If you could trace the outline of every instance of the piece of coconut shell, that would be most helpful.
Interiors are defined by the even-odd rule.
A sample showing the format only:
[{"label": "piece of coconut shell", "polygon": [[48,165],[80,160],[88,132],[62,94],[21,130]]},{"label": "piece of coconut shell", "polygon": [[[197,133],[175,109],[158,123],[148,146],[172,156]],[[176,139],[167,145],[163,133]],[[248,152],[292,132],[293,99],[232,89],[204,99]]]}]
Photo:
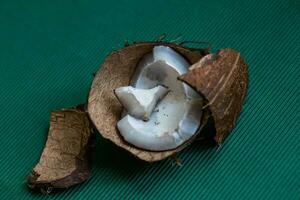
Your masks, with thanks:
[{"label": "piece of coconut shell", "polygon": [[248,75],[247,66],[244,60],[241,56],[240,53],[232,49],[223,49],[215,54],[208,54],[198,62],[191,66],[188,73],[179,77],[179,80],[181,80],[188,84],[205,97],[208,102],[204,107],[209,109],[214,120],[216,134],[214,138],[217,143],[221,144],[224,139],[234,127],[240,112],[247,92],[248,82]]},{"label": "piece of coconut shell", "polygon": [[88,155],[90,147],[90,140],[92,132],[91,124],[87,116],[82,107],[80,107],[73,109],[66,109],[59,111],[52,112],[49,131],[47,141],[39,161],[30,174],[27,181],[30,188],[35,189],[39,189],[44,193],[49,193],[56,188],[66,188],[82,182],[89,178],[91,174]]},{"label": "piece of coconut shell", "polygon": [[[183,148],[182,146],[176,149],[172,150],[157,152],[137,148],[123,140],[116,127],[117,123],[121,118],[123,108],[115,96],[113,90],[123,86],[128,86],[138,63],[142,57],[153,50],[154,46],[162,45],[169,46],[186,58],[186,60],[193,64],[200,60],[204,55],[208,54],[208,49],[198,50],[186,48],[175,43],[149,42],[146,43],[137,43],[111,53],[105,60],[99,71],[96,74],[91,87],[88,100],[88,111],[90,118],[95,126],[103,137],[110,140],[114,143],[130,152],[134,155],[143,160],[150,162],[161,160],[175,153]],[[183,145],[189,144],[187,143]]]}]

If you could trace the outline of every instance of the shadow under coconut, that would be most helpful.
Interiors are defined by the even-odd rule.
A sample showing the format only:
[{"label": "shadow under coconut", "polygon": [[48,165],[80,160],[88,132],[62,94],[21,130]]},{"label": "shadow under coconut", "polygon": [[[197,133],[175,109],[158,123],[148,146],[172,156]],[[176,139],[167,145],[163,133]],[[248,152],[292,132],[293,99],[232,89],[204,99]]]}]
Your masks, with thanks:
[{"label": "shadow under coconut", "polygon": [[[194,140],[191,145],[186,148],[182,151],[180,153],[179,158],[182,156],[180,156],[182,153],[183,159],[184,159],[185,155],[189,155],[189,154],[193,155],[202,153],[202,155],[205,155],[205,152],[209,151],[213,151],[215,152],[217,145],[216,141],[214,139],[216,132],[214,124],[214,122],[211,117],[201,131],[199,137]],[[213,154],[206,154],[206,156],[201,158],[208,162],[213,156]],[[184,164],[184,160],[181,161],[183,161],[183,166]]]},{"label": "shadow under coconut", "polygon": [[118,173],[118,172],[122,173],[122,177],[123,175],[130,176],[131,174],[132,173],[136,173],[141,170],[136,170],[136,169],[145,167],[148,163],[145,162],[136,158],[131,154],[125,150],[117,146],[112,142],[106,139],[102,138],[98,132],[96,132],[95,143],[94,142],[95,147],[92,150],[92,166],[93,166],[99,170],[107,170],[114,171],[114,173]]},{"label": "shadow under coconut", "polygon": [[[92,150],[92,164],[93,168],[97,168],[99,170],[103,170],[110,171],[117,174],[119,173],[121,177],[128,178],[133,174],[137,175],[139,174],[144,174],[147,169],[151,166],[152,167],[164,165],[169,163],[169,165],[176,165],[176,156],[170,157],[161,161],[150,163],[140,160],[125,150],[117,146],[112,142],[106,139],[102,138],[98,132],[96,132],[95,140],[94,144],[95,146]],[[215,151],[216,143],[213,139],[215,135],[214,123],[211,120],[203,129],[201,132],[201,137],[204,137],[206,139],[197,139],[188,147],[183,150],[184,154],[195,153],[195,151],[203,152],[204,151]],[[179,152],[178,157],[179,158],[181,157]]]}]

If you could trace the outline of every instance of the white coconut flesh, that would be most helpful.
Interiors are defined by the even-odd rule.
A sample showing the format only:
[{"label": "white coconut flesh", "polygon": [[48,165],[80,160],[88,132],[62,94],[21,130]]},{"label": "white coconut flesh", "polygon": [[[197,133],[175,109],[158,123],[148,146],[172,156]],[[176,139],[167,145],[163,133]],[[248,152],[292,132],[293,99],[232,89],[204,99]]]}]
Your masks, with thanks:
[{"label": "white coconut flesh", "polygon": [[189,64],[182,56],[169,47],[163,46],[155,46],[153,52],[146,55],[140,60],[131,82],[131,87],[138,89],[143,89],[144,93],[147,89],[150,94],[150,90],[158,86],[165,86],[170,90],[160,101],[156,101],[156,106],[148,118],[148,121],[144,121],[139,117],[136,116],[132,110],[127,107],[128,113],[117,123],[117,127],[124,140],[135,146],[146,150],[157,151],[162,151],[174,149],[180,146],[196,134],[200,126],[200,121],[202,114],[202,108],[203,100],[201,96],[190,87],[177,79],[177,77],[188,72]]},{"label": "white coconut flesh", "polygon": [[119,100],[131,116],[136,117],[134,118],[145,120],[143,121],[148,121],[150,116],[158,102],[167,94],[169,90],[166,87],[162,86],[157,86],[151,89],[138,89],[131,86],[126,86],[128,87],[122,87],[115,89],[115,93]]}]

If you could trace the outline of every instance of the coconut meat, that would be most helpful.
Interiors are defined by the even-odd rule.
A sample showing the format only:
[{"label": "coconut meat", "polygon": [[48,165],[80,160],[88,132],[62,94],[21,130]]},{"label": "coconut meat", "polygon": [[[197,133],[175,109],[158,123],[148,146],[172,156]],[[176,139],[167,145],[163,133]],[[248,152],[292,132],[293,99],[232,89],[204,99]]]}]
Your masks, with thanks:
[{"label": "coconut meat", "polygon": [[138,119],[141,119],[145,121],[148,121],[151,114],[160,99],[161,99],[167,94],[169,90],[165,87],[160,85],[150,89],[141,89],[135,88],[131,86],[127,86],[118,88],[114,91],[119,100],[130,115]]},{"label": "coconut meat", "polygon": [[[163,46],[155,46],[153,51],[142,58],[139,63],[130,84],[134,89],[130,88],[131,91],[128,90],[127,95],[123,87],[123,100],[118,96],[128,113],[117,123],[117,127],[124,140],[133,145],[140,148],[153,151],[161,151],[174,149],[184,143],[197,133],[197,131],[200,126],[200,121],[202,113],[202,105],[203,101],[202,97],[189,86],[177,79],[177,77],[188,72],[189,64],[182,56],[169,47]],[[150,91],[157,87],[162,87],[166,86],[169,90],[167,94],[161,96],[161,100],[156,102],[154,107],[148,110],[148,121],[143,121],[140,112],[134,111],[141,105],[150,105],[154,98]],[[146,93],[152,98],[148,99]],[[124,102],[128,102],[127,107]],[[146,109],[139,109],[145,111]]]},{"label": "coconut meat", "polygon": [[[172,117],[170,117],[170,120],[161,119],[164,115],[159,114],[156,112],[153,113],[149,121],[146,122],[135,118],[128,114],[119,121],[117,125],[118,128],[125,140],[138,147],[149,150],[154,151],[162,151],[175,148],[179,146],[195,134],[199,126],[199,117],[201,117],[201,112],[194,115],[188,116],[193,109],[197,108],[202,105],[202,101],[191,101],[187,102],[186,101],[184,106],[179,108],[190,110],[190,112],[185,112],[183,119],[178,119],[179,114]],[[166,123],[159,123],[164,122]]]}]

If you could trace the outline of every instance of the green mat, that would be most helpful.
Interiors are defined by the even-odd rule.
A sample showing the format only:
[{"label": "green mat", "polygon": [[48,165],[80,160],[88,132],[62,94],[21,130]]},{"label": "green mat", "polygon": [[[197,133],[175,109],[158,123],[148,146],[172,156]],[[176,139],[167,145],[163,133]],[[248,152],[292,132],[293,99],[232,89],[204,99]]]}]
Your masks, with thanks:
[{"label": "green mat", "polygon": [[[186,0],[118,1],[77,0],[69,1],[0,0],[0,7],[0,119],[0,161],[0,199],[134,199],[277,199],[300,200],[300,194],[300,102],[299,98],[300,80],[300,0],[215,1]],[[97,135],[97,145],[93,154],[93,176],[89,181],[65,191],[46,196],[31,192],[27,189],[25,180],[31,169],[37,162],[44,145],[48,130],[50,111],[57,109],[70,107],[85,101],[93,76],[105,58],[111,51],[122,47],[126,39],[130,41],[145,41],[154,40],[164,32],[169,40],[179,40],[208,41],[214,44],[213,52],[220,48],[229,47],[239,50],[249,63],[250,85],[245,105],[237,126],[219,150],[202,143],[196,143],[179,154],[182,164],[180,168],[171,158],[155,164],[145,164]]]}]

